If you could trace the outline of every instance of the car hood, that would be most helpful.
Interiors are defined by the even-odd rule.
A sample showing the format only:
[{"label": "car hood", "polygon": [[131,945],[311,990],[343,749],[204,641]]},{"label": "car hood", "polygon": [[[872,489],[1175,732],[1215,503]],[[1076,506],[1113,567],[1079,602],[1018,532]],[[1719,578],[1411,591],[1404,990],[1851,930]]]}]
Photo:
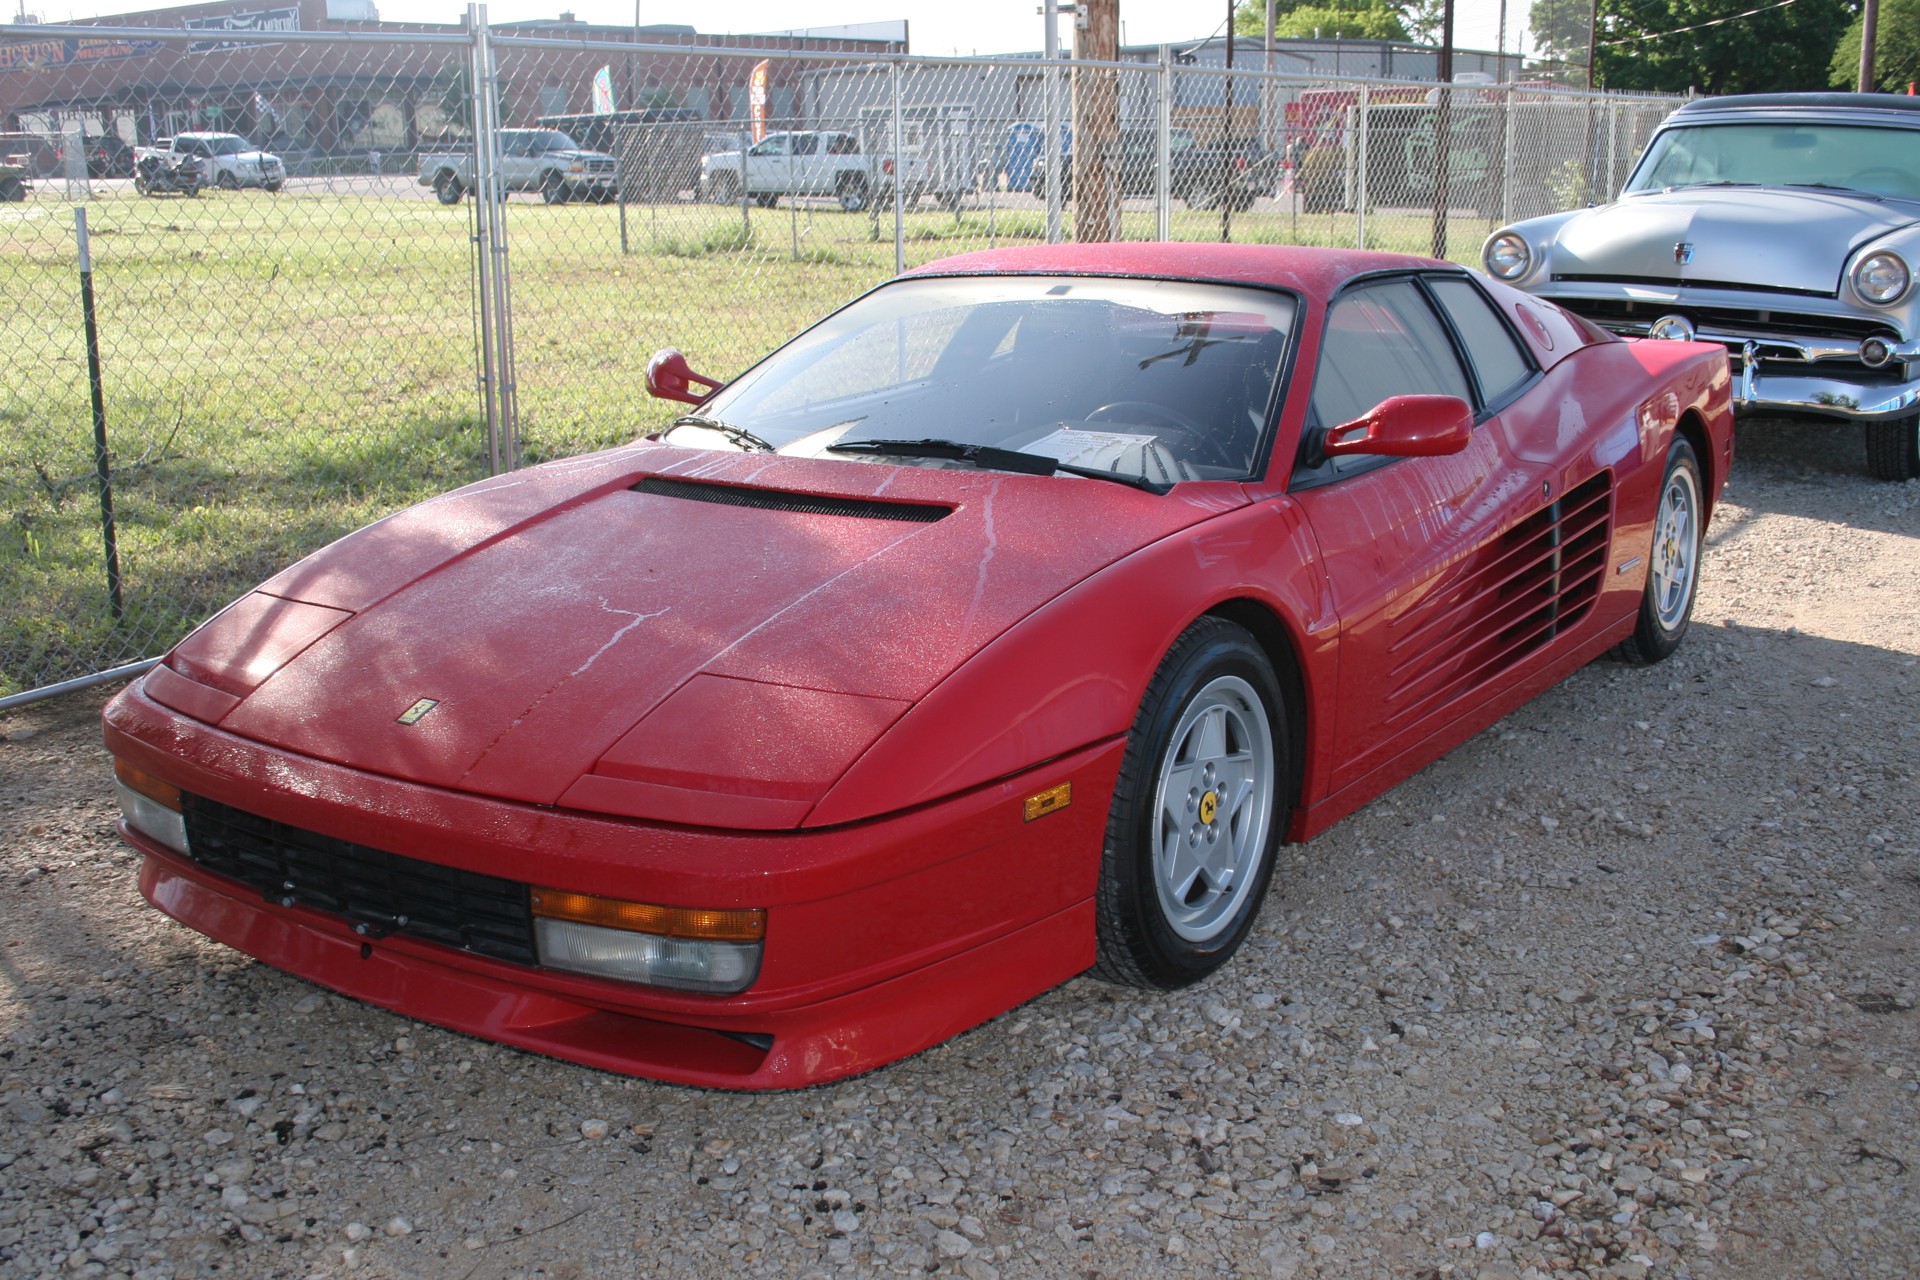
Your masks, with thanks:
[{"label": "car hood", "polygon": [[[673,798],[717,785],[762,804],[741,826],[797,826],[811,805],[901,713],[995,637],[1074,584],[1136,549],[1246,501],[1240,485],[1206,482],[1155,495],[1102,481],[639,446],[500,477],[405,511],[347,537],[277,576],[180,644],[148,691],[233,733],[294,752],[421,783],[542,804],[558,803],[586,775],[602,775],[565,803],[685,821],[698,820]],[[217,703],[180,701],[180,688],[221,690]]]},{"label": "car hood", "polygon": [[[1853,248],[1917,221],[1911,204],[1824,191],[1771,188],[1706,188],[1694,187],[1635,196],[1573,216],[1561,227],[1552,251],[1553,276],[1760,287],[1834,295],[1837,291],[1847,255]],[[1691,246],[1689,263],[1678,262],[1682,245]]]},{"label": "car hood", "polygon": [[562,149],[544,154],[572,160],[598,160],[613,161],[614,157],[609,154],[591,150],[590,149]]}]

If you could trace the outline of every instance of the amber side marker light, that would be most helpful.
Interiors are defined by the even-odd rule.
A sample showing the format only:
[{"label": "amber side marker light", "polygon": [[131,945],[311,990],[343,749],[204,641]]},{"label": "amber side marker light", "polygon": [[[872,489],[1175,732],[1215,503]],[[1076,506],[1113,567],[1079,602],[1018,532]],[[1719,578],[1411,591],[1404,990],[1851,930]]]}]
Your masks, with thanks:
[{"label": "amber side marker light", "polygon": [[1030,822],[1069,806],[1072,798],[1072,783],[1063,783],[1026,798],[1023,805],[1024,820]]},{"label": "amber side marker light", "polygon": [[116,790],[123,819],[128,827],[179,853],[186,854],[188,850],[182,810],[182,794],[179,788],[116,757],[114,763]]},{"label": "amber side marker light", "polygon": [[703,909],[660,906],[536,886],[529,893],[541,963],[548,967],[676,989],[722,994],[742,992],[757,976],[766,930],[765,909]]}]

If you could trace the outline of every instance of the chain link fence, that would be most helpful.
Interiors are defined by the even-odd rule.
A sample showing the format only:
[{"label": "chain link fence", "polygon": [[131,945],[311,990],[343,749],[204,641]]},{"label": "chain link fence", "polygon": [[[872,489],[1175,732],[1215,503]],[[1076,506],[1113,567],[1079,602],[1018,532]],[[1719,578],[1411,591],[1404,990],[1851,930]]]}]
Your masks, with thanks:
[{"label": "chain link fence", "polygon": [[336,32],[0,26],[0,542],[0,698],[22,698],[155,656],[238,591],[325,542],[405,504],[497,470],[622,442],[666,423],[673,411],[645,398],[642,371],[652,349],[677,345],[701,371],[730,378],[798,328],[903,269],[966,250],[1079,238],[1209,240],[1433,251],[1470,263],[1493,226],[1617,191],[1646,137],[1675,102],[1509,87],[1310,80],[1158,62],[1109,64],[640,45],[625,40],[504,35],[477,12],[465,31]]}]

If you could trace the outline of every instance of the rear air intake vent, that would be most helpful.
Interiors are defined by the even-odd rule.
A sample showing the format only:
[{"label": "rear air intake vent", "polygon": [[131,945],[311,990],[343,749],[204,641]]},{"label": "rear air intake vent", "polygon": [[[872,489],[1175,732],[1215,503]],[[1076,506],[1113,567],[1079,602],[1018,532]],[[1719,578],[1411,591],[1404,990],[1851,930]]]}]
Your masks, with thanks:
[{"label": "rear air intake vent", "polygon": [[632,487],[635,492],[724,505],[818,515],[889,520],[917,523],[934,523],[950,513],[950,507],[834,497],[707,483],[691,482],[661,477],[648,477]]}]

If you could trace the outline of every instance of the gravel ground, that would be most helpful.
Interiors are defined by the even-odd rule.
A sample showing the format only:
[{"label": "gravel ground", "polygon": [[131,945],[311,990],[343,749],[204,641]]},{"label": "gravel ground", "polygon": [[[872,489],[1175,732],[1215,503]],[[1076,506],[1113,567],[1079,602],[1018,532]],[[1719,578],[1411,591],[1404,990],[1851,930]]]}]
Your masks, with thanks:
[{"label": "gravel ground", "polygon": [[734,1096],[629,1080],[490,1046],[341,999],[207,942],[140,903],[133,859],[116,841],[93,693],[39,705],[0,724],[0,1275],[507,1277],[820,1275],[1396,1277],[1907,1277],[1920,1257],[1920,1093],[1914,921],[1920,904],[1920,603],[1920,487],[1866,480],[1855,437],[1777,426],[1742,433],[1743,458],[1716,523],[1695,628],[1677,658],[1651,670],[1596,663],[1305,848],[1289,849],[1252,945],[1222,976],[1182,994],[1142,995],[1079,979],[945,1046],[851,1082],[785,1095]]}]

